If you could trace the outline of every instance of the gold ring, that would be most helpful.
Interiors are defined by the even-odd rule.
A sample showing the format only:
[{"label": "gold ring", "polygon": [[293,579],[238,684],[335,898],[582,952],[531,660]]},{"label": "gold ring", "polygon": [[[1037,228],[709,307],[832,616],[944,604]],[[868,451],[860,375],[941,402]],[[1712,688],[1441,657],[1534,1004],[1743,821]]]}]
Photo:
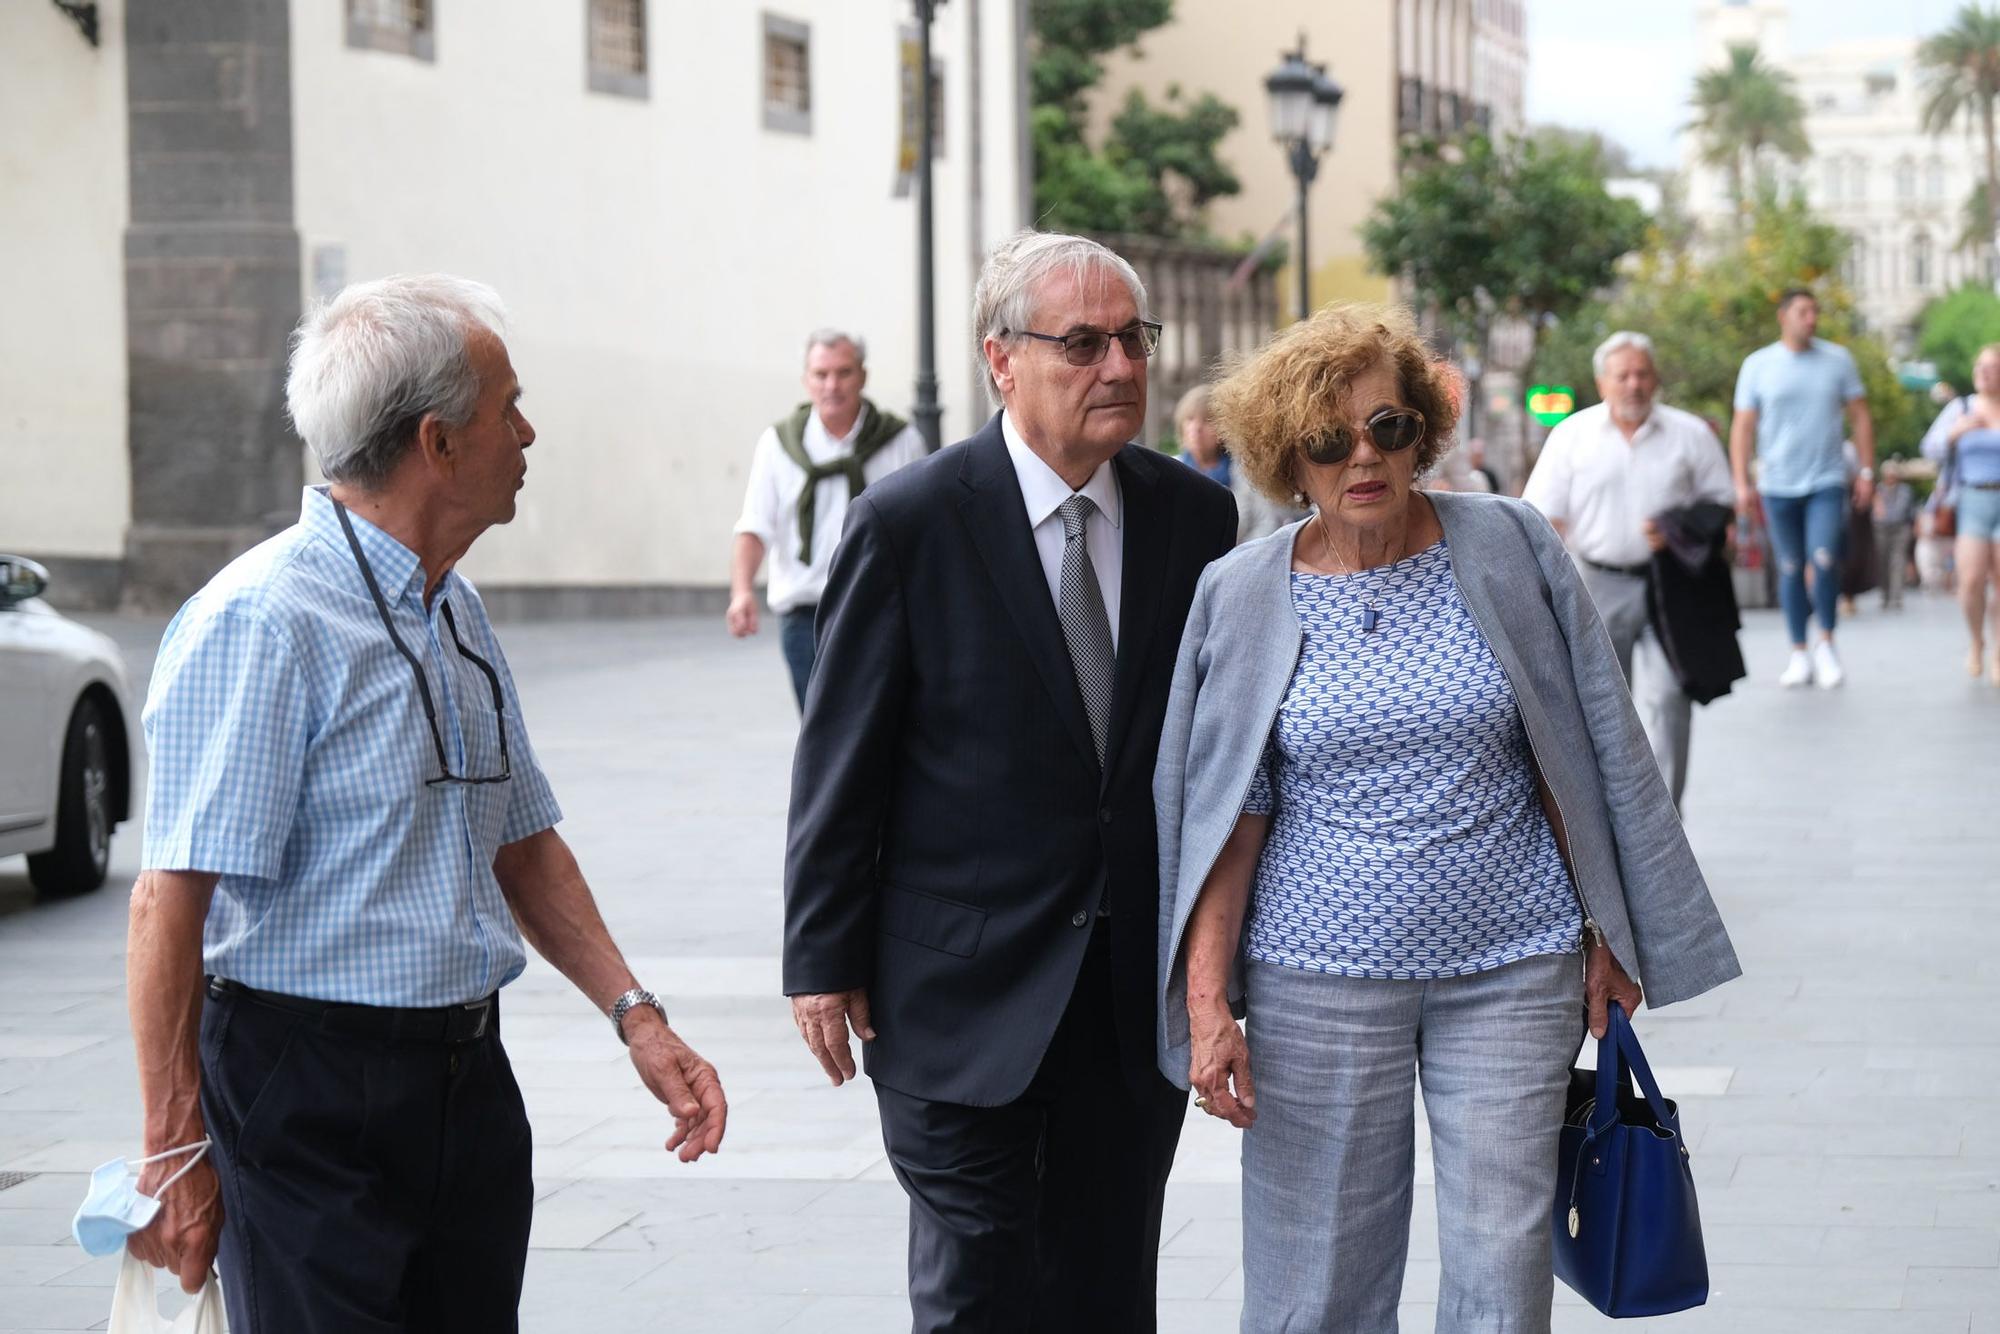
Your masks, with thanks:
[{"label": "gold ring", "polygon": [[1205,1095],[1197,1094],[1193,1100],[1195,1106],[1200,1109],[1206,1109],[1209,1101]]}]

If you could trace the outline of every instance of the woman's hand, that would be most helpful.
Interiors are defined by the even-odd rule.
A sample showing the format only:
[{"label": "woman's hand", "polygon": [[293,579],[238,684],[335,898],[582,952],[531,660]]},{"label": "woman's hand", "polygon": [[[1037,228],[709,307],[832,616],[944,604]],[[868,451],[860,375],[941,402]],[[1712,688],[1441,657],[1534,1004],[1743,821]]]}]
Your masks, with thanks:
[{"label": "woman's hand", "polygon": [[1954,442],[1973,430],[1988,429],[1988,424],[1980,407],[1975,405],[1960,416],[1947,430],[1947,439]]},{"label": "woman's hand", "polygon": [[1190,1006],[1191,1057],[1189,1079],[1199,1105],[1210,1115],[1223,1119],[1239,1129],[1248,1129],[1256,1120],[1254,1086],[1245,1036],[1225,1005],[1196,1011]]},{"label": "woman's hand", "polygon": [[1619,964],[1601,935],[1593,935],[1586,951],[1586,998],[1588,1027],[1592,1038],[1603,1039],[1608,1027],[1608,1001],[1618,1000],[1629,1020],[1643,1003],[1642,988]]}]

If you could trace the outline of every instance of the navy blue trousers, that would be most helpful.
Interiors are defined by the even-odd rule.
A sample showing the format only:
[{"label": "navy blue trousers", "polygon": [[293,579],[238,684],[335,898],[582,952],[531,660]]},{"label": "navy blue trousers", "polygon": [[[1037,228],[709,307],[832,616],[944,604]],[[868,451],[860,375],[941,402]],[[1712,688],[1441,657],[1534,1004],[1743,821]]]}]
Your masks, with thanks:
[{"label": "navy blue trousers", "polygon": [[202,1102],[226,1214],[218,1260],[231,1334],[507,1334],[515,1330],[533,1201],[530,1131],[522,1099],[498,1035],[497,1011],[484,1036],[467,1042],[398,1041],[323,1032],[315,1019],[210,989],[201,1021]]},{"label": "navy blue trousers", "polygon": [[1097,923],[1074,990],[1041,1066],[1020,1098],[999,1107],[970,1107],[919,1098],[875,1084],[883,1132],[892,1168],[909,1197],[908,1272],[913,1334],[1147,1334],[1156,1329],[1156,1283],[1165,1191],[1185,1113],[1187,1094],[1154,1074],[1136,1088],[1125,1067],[1113,1019],[1108,928]]}]

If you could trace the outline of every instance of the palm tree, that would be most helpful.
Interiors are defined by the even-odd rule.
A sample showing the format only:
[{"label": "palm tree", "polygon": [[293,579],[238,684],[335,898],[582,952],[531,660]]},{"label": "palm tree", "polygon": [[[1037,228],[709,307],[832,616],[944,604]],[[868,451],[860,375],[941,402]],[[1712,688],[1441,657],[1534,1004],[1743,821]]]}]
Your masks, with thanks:
[{"label": "palm tree", "polygon": [[1985,255],[1994,238],[1993,217],[1990,204],[1991,191],[1984,181],[1975,186],[1963,205],[1962,230],[1957,240],[1958,248]]},{"label": "palm tree", "polygon": [[1996,156],[1996,100],[2000,100],[2000,15],[1972,3],[1961,6],[1952,26],[1922,42],[1917,57],[1926,74],[1922,126],[1933,135],[1942,135],[1962,116],[1976,117],[1983,136],[1986,219],[1982,249],[1988,257],[1989,278],[1994,272],[1995,235],[2000,227],[2000,157]]},{"label": "palm tree", "polygon": [[1706,165],[1724,167],[1729,174],[1731,194],[1740,215],[1748,206],[1748,186],[1754,179],[1760,157],[1769,149],[1792,161],[1802,160],[1811,152],[1804,128],[1805,105],[1793,90],[1791,75],[1762,61],[1753,44],[1730,45],[1727,64],[1700,73],[1690,105],[1697,115],[1687,127],[1701,135],[1701,159]]}]

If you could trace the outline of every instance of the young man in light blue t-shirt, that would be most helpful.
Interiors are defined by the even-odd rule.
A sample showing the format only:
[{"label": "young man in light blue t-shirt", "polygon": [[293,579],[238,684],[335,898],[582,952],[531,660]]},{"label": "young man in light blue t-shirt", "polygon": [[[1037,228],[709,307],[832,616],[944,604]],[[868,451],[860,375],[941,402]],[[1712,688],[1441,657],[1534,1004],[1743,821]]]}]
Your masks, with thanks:
[{"label": "young man in light blue t-shirt", "polygon": [[[1807,289],[1790,289],[1778,299],[1779,341],[1751,353],[1741,367],[1735,393],[1730,454],[1740,514],[1753,513],[1760,495],[1779,569],[1779,596],[1793,648],[1779,685],[1837,687],[1845,677],[1833,645],[1848,504],[1866,509],[1873,500],[1874,429],[1856,364],[1846,348],[1815,337],[1819,312],[1816,297]],[[1851,436],[1862,466],[1850,501],[1843,443]],[[1818,621],[1819,635],[1808,652],[1807,627],[1809,610]],[[1814,566],[1809,608],[1805,567],[1808,558]],[[1749,480],[1753,445],[1758,465],[1757,486]]]}]

